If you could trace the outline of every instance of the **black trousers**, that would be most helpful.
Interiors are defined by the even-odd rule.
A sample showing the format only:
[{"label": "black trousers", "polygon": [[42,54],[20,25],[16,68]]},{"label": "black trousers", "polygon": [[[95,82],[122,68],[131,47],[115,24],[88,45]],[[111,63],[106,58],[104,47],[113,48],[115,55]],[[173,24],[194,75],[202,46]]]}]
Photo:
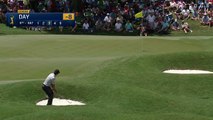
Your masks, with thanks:
[{"label": "black trousers", "polygon": [[47,105],[52,105],[53,98],[54,94],[51,88],[48,86],[43,85],[42,88],[44,91],[48,96],[48,100]]}]

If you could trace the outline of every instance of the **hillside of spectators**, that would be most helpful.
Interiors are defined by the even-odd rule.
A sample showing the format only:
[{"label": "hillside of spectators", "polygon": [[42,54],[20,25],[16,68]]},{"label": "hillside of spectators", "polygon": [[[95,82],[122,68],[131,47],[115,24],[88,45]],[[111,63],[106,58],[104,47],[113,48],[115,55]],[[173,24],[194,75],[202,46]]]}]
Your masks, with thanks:
[{"label": "hillside of spectators", "polygon": [[[190,20],[194,20],[196,22],[200,22],[200,25],[212,27],[213,25],[213,0],[204,0],[206,1],[198,0],[197,2],[189,0],[172,0],[168,1],[162,0],[0,0],[0,22],[5,23],[5,13],[10,12],[16,12],[20,9],[30,9],[31,12],[72,12],[76,13],[77,23],[77,28],[72,32],[76,31],[87,32],[97,32],[102,31],[107,32],[111,31],[123,33],[128,32],[137,32],[138,35],[145,36],[155,33],[161,34],[162,33],[166,33],[170,31],[179,31],[181,30],[185,33],[189,33],[194,31],[190,28],[190,24],[186,21]],[[142,11],[143,15],[143,18],[135,18],[135,14],[136,14]]]}]

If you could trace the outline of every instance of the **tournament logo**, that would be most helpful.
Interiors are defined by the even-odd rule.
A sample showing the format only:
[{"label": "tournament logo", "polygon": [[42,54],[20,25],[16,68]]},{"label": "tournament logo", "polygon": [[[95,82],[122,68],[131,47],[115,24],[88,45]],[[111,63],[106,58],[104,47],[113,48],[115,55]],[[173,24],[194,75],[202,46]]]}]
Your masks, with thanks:
[{"label": "tournament logo", "polygon": [[14,25],[14,16],[10,16],[10,25]]}]

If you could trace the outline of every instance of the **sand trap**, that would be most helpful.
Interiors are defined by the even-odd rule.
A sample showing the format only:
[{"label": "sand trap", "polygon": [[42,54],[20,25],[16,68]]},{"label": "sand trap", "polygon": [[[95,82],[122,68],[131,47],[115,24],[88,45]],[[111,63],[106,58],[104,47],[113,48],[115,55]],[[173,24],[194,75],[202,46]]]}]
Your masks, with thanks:
[{"label": "sand trap", "polygon": [[165,70],[167,71],[163,71],[163,73],[176,74],[213,74],[213,72],[202,70]]},{"label": "sand trap", "polygon": [[[77,105],[85,105],[87,104],[78,101],[74,101],[69,99],[65,99],[55,98],[54,97],[52,105],[55,106],[62,106]],[[46,100],[39,101],[39,102],[35,104],[38,106],[46,106],[48,100],[46,99]]]}]

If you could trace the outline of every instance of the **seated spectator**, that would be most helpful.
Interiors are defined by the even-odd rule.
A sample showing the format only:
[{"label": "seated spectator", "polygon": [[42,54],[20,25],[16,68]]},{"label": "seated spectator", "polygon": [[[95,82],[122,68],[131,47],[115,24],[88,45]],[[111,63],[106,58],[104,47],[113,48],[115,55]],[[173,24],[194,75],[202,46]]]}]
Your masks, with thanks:
[{"label": "seated spectator", "polygon": [[128,20],[126,24],[125,23],[125,28],[126,32],[133,32],[134,29],[132,23]]},{"label": "seated spectator", "polygon": [[115,31],[117,32],[121,32],[123,30],[122,25],[122,23],[118,20],[115,24]]},{"label": "seated spectator", "polygon": [[184,20],[185,19],[189,19],[190,17],[190,13],[189,9],[185,8],[184,8],[181,13],[182,17],[180,17]]},{"label": "seated spectator", "polygon": [[165,17],[168,23],[170,23],[174,20],[173,16],[171,12],[168,12]]},{"label": "seated spectator", "polygon": [[5,17],[3,13],[1,7],[0,10],[0,23],[4,23],[5,19]]},{"label": "seated spectator", "polygon": [[175,1],[176,0],[172,0],[171,2],[170,0],[170,10],[174,11],[175,10],[177,9],[177,5]]},{"label": "seated spectator", "polygon": [[89,28],[90,26],[87,20],[85,20],[85,22],[83,24],[83,31],[85,32],[89,32]]},{"label": "seated spectator", "polygon": [[213,25],[213,20],[212,16],[209,20],[209,27],[212,27]]},{"label": "seated spectator", "polygon": [[147,29],[146,31],[146,27],[142,22],[139,27],[137,29],[139,30],[140,36],[147,36],[148,34]]},{"label": "seated spectator", "polygon": [[121,21],[119,22],[123,23],[123,16],[121,14],[117,14],[119,15],[117,16],[116,21]]},{"label": "seated spectator", "polygon": [[201,25],[209,25],[209,19],[210,19],[208,15],[206,14],[208,13],[204,13],[204,14],[201,20]]},{"label": "seated spectator", "polygon": [[177,19],[182,19],[181,9],[180,8],[176,10],[175,13]]},{"label": "seated spectator", "polygon": [[[213,9],[211,9],[208,14],[210,19],[209,20],[209,26],[212,27],[213,25]],[[212,7],[213,7],[213,6],[212,5]]]},{"label": "seated spectator", "polygon": [[103,28],[103,23],[101,19],[98,19],[95,24],[95,27],[96,31],[101,31]]},{"label": "seated spectator", "polygon": [[169,26],[169,24],[167,20],[165,20],[161,23],[162,25],[162,26],[160,30],[159,29],[158,33],[162,32],[166,32],[168,30]]},{"label": "seated spectator", "polygon": [[208,8],[206,9],[210,10],[213,9],[213,0],[207,0]]},{"label": "seated spectator", "polygon": [[156,31],[160,30],[161,26],[161,19],[155,19],[154,26],[154,31]]},{"label": "seated spectator", "polygon": [[193,32],[190,28],[189,24],[188,23],[183,21],[182,24],[182,30],[185,32],[183,33]]},{"label": "seated spectator", "polygon": [[178,22],[176,18],[175,20],[171,25],[171,29],[175,31],[180,30],[181,27],[179,22]]},{"label": "seated spectator", "polygon": [[199,18],[197,10],[192,10],[191,12],[192,14],[191,19],[194,20],[198,20]]}]

